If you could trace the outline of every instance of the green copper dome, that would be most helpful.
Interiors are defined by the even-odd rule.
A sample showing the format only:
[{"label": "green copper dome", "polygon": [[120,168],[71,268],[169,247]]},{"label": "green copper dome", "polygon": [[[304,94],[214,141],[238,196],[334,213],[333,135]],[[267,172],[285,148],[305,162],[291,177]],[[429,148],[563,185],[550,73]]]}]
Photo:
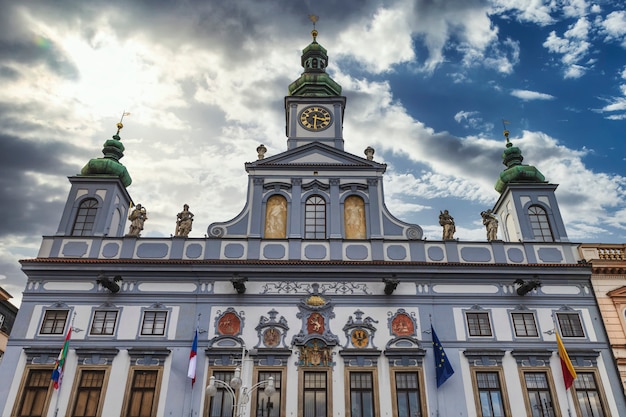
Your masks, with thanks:
[{"label": "green copper dome", "polygon": [[342,87],[331,78],[325,71],[328,64],[328,57],[326,49],[316,42],[317,32],[315,29],[311,32],[313,37],[313,42],[303,49],[302,53],[301,62],[304,71],[300,77],[289,85],[289,95],[296,96],[341,96]]},{"label": "green copper dome", "polygon": [[521,151],[518,147],[512,145],[508,138],[508,131],[505,131],[505,136],[507,140],[506,147],[502,155],[503,163],[507,168],[501,173],[497,182],[495,185],[495,189],[501,194],[504,190],[506,185],[510,183],[546,183],[545,177],[543,175],[537,168],[531,165],[522,165],[523,157]]},{"label": "green copper dome", "polygon": [[118,135],[121,123],[118,123],[118,133],[105,142],[102,151],[105,157],[91,159],[82,169],[80,175],[88,177],[92,176],[101,177],[118,177],[126,188],[133,182],[125,166],[118,161],[123,157],[124,145],[122,144]]}]

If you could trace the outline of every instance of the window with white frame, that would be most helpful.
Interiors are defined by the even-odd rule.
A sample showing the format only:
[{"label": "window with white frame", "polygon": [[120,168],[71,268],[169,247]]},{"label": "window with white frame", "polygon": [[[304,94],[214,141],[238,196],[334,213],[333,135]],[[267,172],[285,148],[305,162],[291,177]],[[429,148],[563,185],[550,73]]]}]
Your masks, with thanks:
[{"label": "window with white frame", "polygon": [[511,315],[516,337],[538,337],[538,331],[537,327],[534,313],[530,312],[512,312]]},{"label": "window with white frame", "polygon": [[69,313],[69,310],[45,310],[44,316],[40,330],[39,334],[48,335],[59,335],[64,333],[64,331]]},{"label": "window with white frame", "polygon": [[580,317],[580,315],[576,312],[558,313],[556,315],[560,330],[560,335],[563,337],[585,337],[585,335]]},{"label": "window with white frame", "polygon": [[469,335],[473,337],[489,337],[493,336],[488,312],[469,312],[469,311],[465,313],[466,317]]},{"label": "window with white frame", "polygon": [[113,335],[115,328],[118,315],[118,311],[114,310],[96,310],[93,314],[93,318],[91,327],[90,332],[91,335]]},{"label": "window with white frame", "polygon": [[161,336],[165,335],[165,329],[167,318],[167,311],[160,311],[148,310],[144,312],[141,330],[141,335]]}]

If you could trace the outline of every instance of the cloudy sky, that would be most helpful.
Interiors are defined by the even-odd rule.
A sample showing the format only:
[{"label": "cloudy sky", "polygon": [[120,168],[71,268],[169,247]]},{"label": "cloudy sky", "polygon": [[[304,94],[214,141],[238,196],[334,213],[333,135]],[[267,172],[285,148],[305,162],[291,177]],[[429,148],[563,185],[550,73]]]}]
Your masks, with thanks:
[{"label": "cloudy sky", "polygon": [[124,162],[134,182],[128,189],[135,202],[147,206],[148,216],[143,236],[168,236],[174,232],[176,214],[186,202],[196,217],[191,237],[203,237],[210,222],[230,220],[243,208],[247,181],[243,163],[256,160],[256,146],[266,144],[268,157],[286,150],[283,101],[289,83],[301,75],[300,52],[311,40],[309,14],[318,14],[318,41],[330,52],[329,72],[348,98],[344,126],[345,150],[360,156],[368,145],[376,148],[375,160],[389,164],[385,180],[386,204],[397,218],[421,225],[428,239],[441,239],[438,212],[447,208],[456,220],[459,240],[485,240],[479,212],[493,206],[499,196],[493,187],[502,169],[503,119],[508,119],[512,142],[522,149],[526,163],[537,166],[549,181],[560,185],[556,192],[571,241],[621,243],[626,241],[625,141],[626,123],[626,8],[622,1],[552,0],[390,0],[380,1],[280,0],[272,1],[164,0],[87,2],[83,1],[3,1],[0,22],[0,214],[0,283],[19,303],[25,279],[17,260],[35,257],[43,236],[55,233],[70,186],[67,177],[77,174],[90,158],[100,157],[103,142],[114,134],[122,112],[129,112],[120,135],[126,148]]}]

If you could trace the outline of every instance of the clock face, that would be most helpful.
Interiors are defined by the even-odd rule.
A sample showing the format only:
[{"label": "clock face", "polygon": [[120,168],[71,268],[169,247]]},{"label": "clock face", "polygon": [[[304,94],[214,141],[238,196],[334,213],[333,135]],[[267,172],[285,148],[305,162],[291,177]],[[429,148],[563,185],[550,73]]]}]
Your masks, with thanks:
[{"label": "clock face", "polygon": [[327,128],[331,125],[332,121],[332,115],[326,108],[317,106],[309,106],[302,110],[300,114],[300,124],[306,129],[312,131],[319,131],[323,130]]}]

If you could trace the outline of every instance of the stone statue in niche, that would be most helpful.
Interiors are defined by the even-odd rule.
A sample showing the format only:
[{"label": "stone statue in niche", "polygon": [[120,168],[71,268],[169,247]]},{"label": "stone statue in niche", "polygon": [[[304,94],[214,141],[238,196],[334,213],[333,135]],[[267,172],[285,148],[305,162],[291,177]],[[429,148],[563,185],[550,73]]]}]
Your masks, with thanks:
[{"label": "stone statue in niche", "polygon": [[286,198],[280,195],[276,195],[269,198],[266,205],[265,228],[265,238],[286,238],[287,208],[287,203]]},{"label": "stone statue in niche", "polygon": [[348,196],[344,202],[344,211],[345,235],[346,239],[366,239],[365,216],[364,203],[363,199],[357,196]]},{"label": "stone statue in niche", "polygon": [[439,219],[439,223],[443,228],[443,235],[442,240],[453,240],[455,231],[456,231],[455,226],[454,218],[449,214],[448,210],[444,210],[443,212],[440,212]]},{"label": "stone statue in niche", "polygon": [[189,210],[189,205],[184,204],[183,211],[177,214],[176,230],[175,235],[178,236],[187,237],[192,229],[192,224],[194,215]]},{"label": "stone statue in niche", "polygon": [[144,227],[144,222],[148,219],[147,216],[146,210],[141,204],[137,204],[134,209],[131,213],[128,218],[131,222],[129,233],[126,235],[128,236],[140,237],[139,236]]},{"label": "stone statue in niche", "polygon": [[483,220],[483,224],[486,227],[487,239],[489,241],[497,240],[498,221],[494,214],[493,214],[491,209],[481,212],[481,216]]}]

